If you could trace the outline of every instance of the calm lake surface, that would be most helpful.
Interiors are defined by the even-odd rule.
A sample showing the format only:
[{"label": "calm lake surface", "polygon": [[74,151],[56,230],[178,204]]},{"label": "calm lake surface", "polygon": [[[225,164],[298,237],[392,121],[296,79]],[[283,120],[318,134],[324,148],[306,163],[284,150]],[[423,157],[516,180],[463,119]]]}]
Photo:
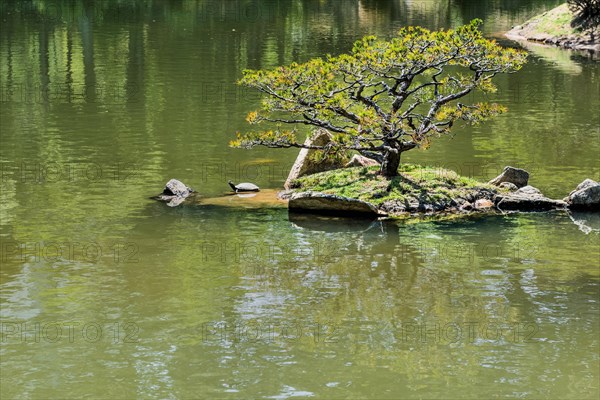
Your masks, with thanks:
[{"label": "calm lake surface", "polygon": [[[167,206],[149,199],[171,178],[178,178],[210,198],[228,192],[227,180],[254,182],[265,189],[281,188],[297,152],[284,150],[238,150],[227,147],[237,130],[247,129],[243,118],[259,104],[257,94],[235,86],[243,68],[265,68],[349,50],[355,40],[368,33],[388,37],[408,23],[433,28],[455,27],[477,17],[485,19],[484,33],[510,46],[520,46],[501,37],[503,31],[557,5],[559,1],[402,1],[398,0],[292,1],[56,1],[2,2],[0,9],[1,246],[1,398],[59,398],[261,398],[470,399],[510,397],[572,399],[598,399],[600,375],[600,218],[598,214],[541,213],[471,218],[452,222],[388,223],[300,218],[276,207]],[[499,93],[491,99],[510,107],[508,113],[480,127],[456,129],[456,136],[436,140],[429,150],[407,152],[404,161],[440,166],[481,179],[491,179],[507,164],[531,171],[530,183],[551,197],[562,198],[585,178],[600,179],[600,63],[583,54],[529,45],[530,61],[520,73],[498,78]]]}]

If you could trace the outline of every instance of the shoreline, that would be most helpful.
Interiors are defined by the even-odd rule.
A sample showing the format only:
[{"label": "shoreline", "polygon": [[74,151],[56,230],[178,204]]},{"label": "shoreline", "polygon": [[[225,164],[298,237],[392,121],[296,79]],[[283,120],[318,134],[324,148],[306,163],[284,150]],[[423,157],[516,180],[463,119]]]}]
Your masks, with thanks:
[{"label": "shoreline", "polygon": [[397,218],[402,218],[418,215],[460,215],[498,213],[552,211],[584,209],[598,209],[600,190],[600,184],[590,179],[585,180],[563,199],[554,199],[546,197],[540,190],[528,184],[529,172],[508,166],[497,177],[486,183],[461,176],[450,170],[438,170],[418,165],[404,164],[399,176],[391,178],[382,177],[377,174],[377,167],[355,167],[333,170],[305,176],[295,180],[293,188],[279,193],[278,198],[289,200],[288,205],[289,210],[332,214],[363,215]]},{"label": "shoreline", "polygon": [[569,23],[572,15],[565,3],[555,8],[532,18],[520,25],[515,26],[503,35],[509,39],[517,41],[525,41],[572,50],[596,52],[600,52],[600,32],[598,32],[594,41],[591,41],[589,32],[579,32],[570,27]]},{"label": "shoreline", "polygon": [[453,171],[412,164],[402,164],[397,176],[387,177],[379,174],[379,167],[345,167],[303,176],[293,180],[289,190],[268,189],[237,193],[228,193],[218,197],[205,197],[176,179],[170,179],[162,193],[150,198],[167,203],[171,208],[181,204],[246,209],[275,208],[285,208],[294,213],[326,214],[335,216],[402,219],[417,216],[439,216],[447,218],[451,216],[521,212],[570,211],[600,211],[600,183],[588,178],[562,199],[547,198],[539,189],[529,185],[529,173],[522,169],[506,166],[497,177],[486,183],[460,175]]},{"label": "shoreline", "polygon": [[555,37],[549,36],[545,37],[542,35],[532,35],[526,36],[522,34],[522,26],[518,26],[505,33],[505,37],[515,41],[524,41],[541,45],[557,47],[567,50],[584,51],[589,51],[597,53],[600,53],[600,42],[596,41],[592,42],[588,41],[578,41],[568,37]]}]

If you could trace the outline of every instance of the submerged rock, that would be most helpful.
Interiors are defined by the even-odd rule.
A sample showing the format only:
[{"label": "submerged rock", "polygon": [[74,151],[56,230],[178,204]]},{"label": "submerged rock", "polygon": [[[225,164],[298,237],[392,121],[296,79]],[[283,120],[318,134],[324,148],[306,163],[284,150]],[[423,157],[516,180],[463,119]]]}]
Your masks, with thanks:
[{"label": "submerged rock", "polygon": [[570,209],[581,209],[600,210],[600,183],[589,179],[587,179],[578,185],[576,189],[569,194],[564,200],[568,204]]},{"label": "submerged rock", "polygon": [[350,216],[376,216],[385,214],[380,211],[372,204],[364,201],[330,194],[326,194],[318,192],[307,191],[303,192],[293,193],[289,199],[288,207],[290,211],[296,211],[311,212],[324,214]]},{"label": "submerged rock", "polygon": [[190,195],[195,192],[194,190],[181,182],[175,179],[170,179],[167,183],[162,193],[154,197],[157,200],[168,202],[167,203],[168,206],[172,207],[176,206],[180,204]]},{"label": "submerged rock", "polygon": [[555,200],[545,197],[537,188],[530,186],[525,186],[512,193],[506,194],[497,194],[494,199],[495,207],[502,211],[546,211],[566,208],[567,204],[566,202],[559,200]]},{"label": "submerged rock", "polygon": [[500,175],[488,182],[494,186],[499,186],[503,183],[507,182],[512,184],[519,188],[527,186],[529,177],[529,173],[523,169],[515,168],[510,166],[506,166]]},{"label": "submerged rock", "polygon": [[[344,165],[338,161],[332,160],[315,161],[315,153],[319,150],[309,149],[301,149],[293,166],[292,167],[284,185],[285,189],[292,189],[292,182],[296,179],[303,176],[339,168],[340,168]],[[308,146],[324,146],[331,142],[333,137],[330,132],[324,129],[320,129],[314,132],[312,137],[306,139],[304,144]]]},{"label": "submerged rock", "polygon": [[258,192],[248,192],[233,194],[227,194],[215,197],[204,197],[196,196],[190,197],[187,204],[205,207],[233,208],[250,210],[255,209],[270,209],[287,207],[287,201],[279,198],[275,189],[263,189]]}]

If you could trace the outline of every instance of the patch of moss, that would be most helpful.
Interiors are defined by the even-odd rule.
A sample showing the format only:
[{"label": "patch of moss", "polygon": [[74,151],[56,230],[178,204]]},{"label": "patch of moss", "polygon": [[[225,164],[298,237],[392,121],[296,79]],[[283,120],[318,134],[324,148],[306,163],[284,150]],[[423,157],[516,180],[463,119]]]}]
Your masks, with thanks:
[{"label": "patch of moss", "polygon": [[427,199],[429,201],[439,202],[467,196],[477,190],[486,189],[497,192],[497,187],[459,175],[453,171],[443,169],[407,164],[403,164],[399,170],[399,176],[390,179],[378,174],[378,167],[359,167],[339,169],[315,174],[297,179],[293,184],[297,191],[315,191],[363,200],[378,205],[390,200],[404,202]]}]

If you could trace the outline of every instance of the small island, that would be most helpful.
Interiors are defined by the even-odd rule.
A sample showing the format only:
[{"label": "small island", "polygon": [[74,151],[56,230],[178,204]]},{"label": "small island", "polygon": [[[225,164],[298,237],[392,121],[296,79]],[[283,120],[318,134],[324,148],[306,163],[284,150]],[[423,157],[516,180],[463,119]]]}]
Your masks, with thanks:
[{"label": "small island", "polygon": [[[469,102],[468,94],[476,92],[492,95],[497,89],[493,79],[498,75],[517,73],[526,62],[527,52],[502,46],[484,37],[479,28],[482,21],[474,20],[469,24],[455,29],[432,31],[419,27],[402,28],[390,41],[369,36],[357,41],[350,53],[313,59],[303,64],[294,63],[268,70],[245,70],[239,84],[258,90],[264,95],[259,109],[248,113],[246,121],[257,128],[237,135],[229,144],[233,147],[250,149],[259,146],[274,148],[296,148],[300,151],[284,185],[285,190],[272,198],[273,205],[286,200],[290,211],[340,215],[348,217],[361,216],[399,218],[418,215],[462,215],[477,212],[542,211],[573,209],[597,209],[600,202],[600,183],[587,178],[563,199],[550,199],[528,184],[530,174],[521,168],[508,166],[494,179],[486,183],[462,176],[453,171],[401,163],[403,153],[417,148],[426,149],[439,137],[450,134],[462,125],[477,125],[507,111],[506,106],[488,102]],[[183,183],[170,181],[159,198],[173,206],[180,204],[193,191]],[[248,182],[236,186],[229,182],[233,195],[240,191],[260,191],[258,186]],[[203,199],[202,204],[219,204],[219,201]],[[254,194],[243,194],[244,198],[251,199]]]},{"label": "small island", "polygon": [[[514,40],[525,40],[550,45],[555,45],[567,49],[600,52],[600,41],[598,37],[598,16],[600,12],[596,9],[599,4],[593,5],[594,1],[584,0],[586,1],[570,1],[542,14],[530,19],[521,25],[516,26],[506,33],[507,37]],[[590,3],[591,12],[584,8],[580,13],[575,12],[576,2],[583,7]],[[581,12],[586,13],[583,17],[578,17]]]},{"label": "small island", "polygon": [[293,167],[286,183],[286,190],[279,192],[278,198],[287,200],[290,211],[354,217],[359,216],[402,219],[418,216],[433,216],[441,219],[462,215],[489,213],[552,211],[561,210],[600,210],[600,183],[587,178],[563,199],[552,199],[547,197],[538,189],[528,184],[530,174],[525,170],[508,166],[495,178],[485,184],[470,177],[461,176],[452,170],[403,163],[396,176],[387,177],[380,174],[378,165],[372,160],[356,155],[345,166],[317,173],[318,166],[311,162],[310,157],[300,154],[294,166],[308,164],[311,169],[299,178],[295,176]]}]

